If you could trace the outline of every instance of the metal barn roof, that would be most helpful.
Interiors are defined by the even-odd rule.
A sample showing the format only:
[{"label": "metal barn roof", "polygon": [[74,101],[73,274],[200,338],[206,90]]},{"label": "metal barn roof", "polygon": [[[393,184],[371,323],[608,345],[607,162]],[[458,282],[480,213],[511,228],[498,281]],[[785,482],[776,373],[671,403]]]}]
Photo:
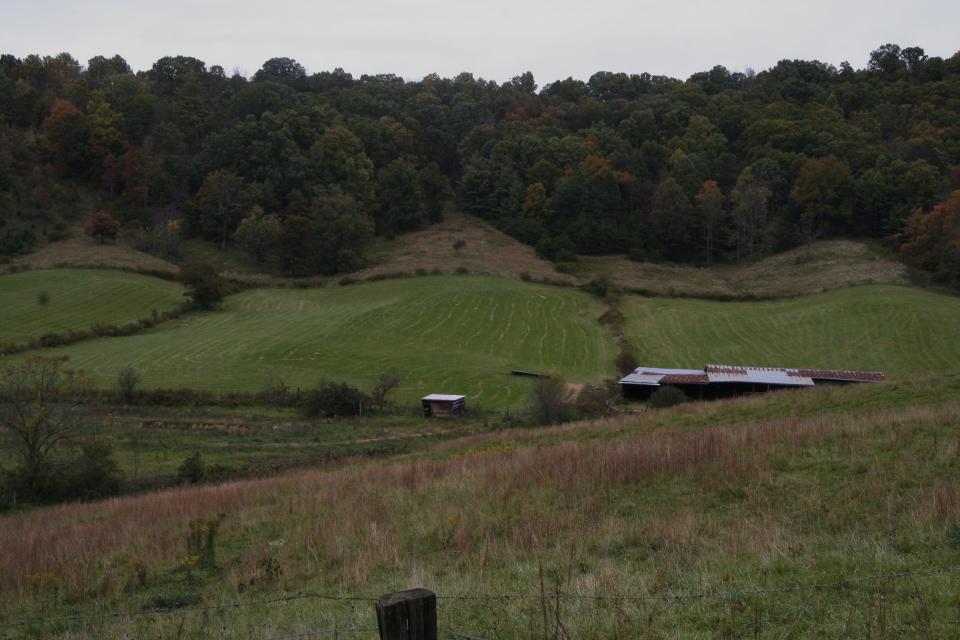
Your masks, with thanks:
[{"label": "metal barn roof", "polygon": [[455,401],[465,399],[465,396],[461,395],[437,394],[430,394],[422,398],[423,401]]},{"label": "metal barn roof", "polygon": [[831,381],[868,382],[885,380],[885,374],[881,372],[841,370],[808,369],[773,367],[758,367],[737,365],[709,364],[701,370],[664,368],[641,366],[620,380],[620,384],[660,386],[662,384],[681,384],[686,385],[720,383],[740,383],[800,387],[814,386],[816,380]]}]

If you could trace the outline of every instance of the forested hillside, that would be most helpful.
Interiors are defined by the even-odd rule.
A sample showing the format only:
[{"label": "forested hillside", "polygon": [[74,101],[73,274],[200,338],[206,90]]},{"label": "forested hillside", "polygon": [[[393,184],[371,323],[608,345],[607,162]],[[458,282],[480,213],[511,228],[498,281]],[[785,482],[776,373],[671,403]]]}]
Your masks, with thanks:
[{"label": "forested hillside", "polygon": [[185,55],[160,59],[148,70],[134,73],[122,57],[94,57],[84,66],[69,55],[0,59],[0,256],[28,251],[44,240],[60,238],[100,208],[121,222],[124,236],[142,249],[176,258],[182,237],[201,236],[219,245],[234,244],[291,275],[347,271],[361,267],[373,235],[392,236],[437,222],[452,199],[560,263],[579,255],[628,252],[634,257],[703,263],[745,260],[827,236],[869,236],[907,243],[904,253],[948,279],[959,270],[955,238],[960,237],[960,198],[939,206],[960,184],[960,53],[948,59],[926,56],[921,48],[885,45],[869,54],[865,69],[788,59],[766,71],[738,73],[719,66],[683,81],[659,76],[598,72],[586,82],[568,79],[539,88],[529,72],[501,85],[464,74],[410,81],[391,75],[353,77],[341,69],[310,74],[291,58],[271,58],[250,80]]}]

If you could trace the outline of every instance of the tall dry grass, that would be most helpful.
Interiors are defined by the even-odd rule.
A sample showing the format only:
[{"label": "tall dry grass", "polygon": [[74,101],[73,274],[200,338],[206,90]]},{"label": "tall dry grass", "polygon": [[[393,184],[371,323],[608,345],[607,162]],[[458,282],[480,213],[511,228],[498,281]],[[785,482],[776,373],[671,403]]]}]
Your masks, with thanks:
[{"label": "tall dry grass", "polygon": [[[65,505],[0,519],[0,599],[27,603],[34,595],[36,575],[55,576],[67,601],[83,602],[116,592],[131,562],[145,562],[156,572],[176,566],[184,558],[184,536],[191,519],[225,513],[222,536],[227,540],[249,539],[256,530],[282,537],[286,544],[275,552],[288,568],[289,583],[319,576],[328,584],[349,590],[364,590],[381,572],[444,571],[446,560],[429,559],[434,552],[450,552],[453,561],[480,573],[490,567],[528,560],[549,549],[654,542],[662,548],[703,553],[767,552],[796,547],[802,532],[792,525],[777,498],[778,465],[811,449],[824,448],[835,461],[864,456],[867,447],[895,449],[912,439],[957,422],[958,405],[843,416],[818,416],[688,431],[661,429],[617,442],[567,442],[537,447],[453,453],[442,459],[421,459],[389,464],[357,464],[334,470],[297,472],[271,478],[173,490],[94,503]],[[857,513],[866,505],[889,503],[890,518],[900,511],[900,501],[891,471],[879,457],[876,464],[831,493],[846,491]],[[948,477],[912,492],[912,518],[920,525],[960,519],[960,490]],[[823,493],[806,495],[794,509],[816,515],[819,527],[841,527],[847,515]],[[266,548],[263,542],[248,545],[226,569],[226,581],[236,589],[248,582]],[[936,450],[900,462],[914,472],[940,464],[956,449],[956,437],[944,437]],[[699,508],[698,502],[714,500],[727,486],[737,490],[740,517],[731,518]],[[612,509],[617,499],[643,496],[648,488],[661,499],[641,515],[623,516]],[[681,482],[685,492],[674,502],[668,489]],[[657,575],[647,587],[657,589]]]}]

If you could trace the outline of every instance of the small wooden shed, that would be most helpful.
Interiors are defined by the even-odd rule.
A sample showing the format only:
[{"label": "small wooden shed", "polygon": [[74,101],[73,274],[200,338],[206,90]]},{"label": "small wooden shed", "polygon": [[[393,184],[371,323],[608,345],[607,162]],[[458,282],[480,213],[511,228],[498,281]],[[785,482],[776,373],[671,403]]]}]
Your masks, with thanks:
[{"label": "small wooden shed", "polygon": [[431,394],[421,398],[422,412],[425,417],[452,417],[464,415],[465,407],[465,396],[459,395],[437,394]]}]

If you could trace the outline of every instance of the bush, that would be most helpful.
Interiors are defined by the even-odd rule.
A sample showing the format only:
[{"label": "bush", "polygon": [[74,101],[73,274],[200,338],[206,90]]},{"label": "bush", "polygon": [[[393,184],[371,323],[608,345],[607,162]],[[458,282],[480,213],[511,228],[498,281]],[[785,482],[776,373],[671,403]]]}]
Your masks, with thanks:
[{"label": "bush", "polygon": [[206,476],[206,469],[205,464],[200,454],[195,452],[189,456],[183,461],[178,469],[177,477],[180,481],[191,484],[196,484],[202,482]]},{"label": "bush", "polygon": [[129,404],[140,381],[140,375],[132,365],[128,364],[121,369],[118,373],[116,381],[116,387],[118,395],[125,404]]},{"label": "bush", "polygon": [[520,279],[525,282],[530,282],[532,279],[531,275],[526,271],[522,271],[519,275]]},{"label": "bush", "polygon": [[90,500],[104,498],[119,494],[123,487],[123,477],[112,456],[112,449],[107,445],[96,443],[89,443],[83,447],[81,455],[75,459],[65,463],[51,464],[45,463],[30,471],[23,467],[16,470],[7,477],[5,485],[9,500],[15,494],[17,502],[52,503],[73,500]]},{"label": "bush", "polygon": [[678,405],[683,403],[688,399],[683,391],[676,387],[667,385],[659,387],[650,397],[649,404],[652,408],[666,408]]},{"label": "bush", "polygon": [[292,395],[291,389],[281,380],[280,382],[267,381],[261,389],[258,395],[260,400],[265,404],[278,407],[289,405]]},{"label": "bush", "polygon": [[37,297],[37,301],[40,306],[45,306],[49,304],[50,298],[49,294],[45,291],[41,291]]},{"label": "bush", "polygon": [[627,351],[621,351],[616,358],[616,368],[621,377],[628,375],[637,369],[638,363],[631,353]]},{"label": "bush", "polygon": [[606,297],[612,286],[609,280],[605,276],[593,279],[582,287],[583,290],[596,296],[602,298]]},{"label": "bush", "polygon": [[536,247],[537,253],[542,257],[553,262],[577,262],[577,257],[575,252],[576,248],[572,241],[565,235],[560,236],[544,237],[538,243]]},{"label": "bush", "polygon": [[213,265],[205,262],[194,262],[182,266],[179,275],[179,279],[187,289],[185,295],[189,297],[194,306],[203,309],[210,309],[216,307],[222,300],[225,294],[225,284]]},{"label": "bush", "polygon": [[566,387],[563,379],[554,376],[547,378],[539,378],[535,383],[531,392],[531,406],[530,410],[532,418],[537,424],[545,426],[566,421],[570,418],[570,408],[565,401]]},{"label": "bush", "polygon": [[469,270],[465,267],[461,266],[456,268],[455,272],[458,274],[462,275],[469,274]]},{"label": "bush", "polygon": [[599,415],[609,413],[613,404],[619,399],[620,395],[619,385],[615,381],[611,380],[601,385],[587,385],[580,393],[576,400],[576,408],[582,415],[591,416]]},{"label": "bush", "polygon": [[635,246],[630,248],[628,255],[629,259],[633,261],[640,262],[646,262],[648,259],[648,254],[644,247],[639,246]]},{"label": "bush", "polygon": [[574,275],[580,272],[580,266],[577,262],[569,261],[562,261],[554,264],[555,270],[566,275]]},{"label": "bush", "polygon": [[307,417],[335,417],[360,415],[364,405],[370,406],[371,402],[370,398],[360,390],[345,383],[323,383],[318,387],[306,393],[302,405],[302,412]]}]

